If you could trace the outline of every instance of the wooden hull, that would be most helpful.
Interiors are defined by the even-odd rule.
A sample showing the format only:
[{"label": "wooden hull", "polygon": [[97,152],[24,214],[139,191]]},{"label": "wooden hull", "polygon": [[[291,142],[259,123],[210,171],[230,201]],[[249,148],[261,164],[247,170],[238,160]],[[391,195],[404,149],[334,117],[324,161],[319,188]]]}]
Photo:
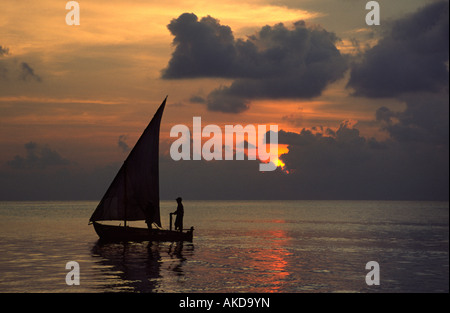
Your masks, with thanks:
[{"label": "wooden hull", "polygon": [[101,240],[114,241],[185,241],[192,242],[193,238],[193,226],[190,230],[183,232],[168,230],[162,230],[154,229],[150,230],[146,228],[128,227],[101,224],[93,221],[94,228]]}]

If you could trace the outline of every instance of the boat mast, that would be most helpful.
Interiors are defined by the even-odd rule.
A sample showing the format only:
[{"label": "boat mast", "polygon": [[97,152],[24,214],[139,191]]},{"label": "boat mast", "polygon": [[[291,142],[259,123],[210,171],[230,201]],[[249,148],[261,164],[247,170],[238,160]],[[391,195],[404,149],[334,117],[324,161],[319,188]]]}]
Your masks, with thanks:
[{"label": "boat mast", "polygon": [[128,226],[127,225],[127,173],[126,168],[127,170],[127,164],[125,160],[124,163],[124,227]]}]

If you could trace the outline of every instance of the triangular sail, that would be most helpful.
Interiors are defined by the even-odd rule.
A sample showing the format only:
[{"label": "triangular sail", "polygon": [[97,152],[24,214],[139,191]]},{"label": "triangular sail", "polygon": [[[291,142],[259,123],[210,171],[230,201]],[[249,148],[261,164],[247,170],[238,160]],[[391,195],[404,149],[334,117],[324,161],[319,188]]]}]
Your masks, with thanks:
[{"label": "triangular sail", "polygon": [[111,184],[94,212],[90,219],[91,222],[104,220],[123,220],[127,221],[146,220],[161,227],[159,200],[159,144],[160,124],[167,97],[166,97],[155,114],[153,118],[130,153]]}]

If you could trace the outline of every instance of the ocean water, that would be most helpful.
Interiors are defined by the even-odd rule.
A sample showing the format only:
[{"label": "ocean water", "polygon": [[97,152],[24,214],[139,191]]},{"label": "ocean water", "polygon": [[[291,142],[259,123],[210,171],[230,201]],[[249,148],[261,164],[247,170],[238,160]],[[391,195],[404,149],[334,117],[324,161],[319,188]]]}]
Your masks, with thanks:
[{"label": "ocean water", "polygon": [[[81,292],[210,293],[266,293],[397,292],[449,292],[449,202],[366,201],[184,201],[185,213],[184,227],[195,226],[193,243],[178,243],[134,242],[101,244],[92,226],[87,222],[98,202],[0,202],[0,292],[39,293]],[[78,262],[80,269],[80,285],[66,284],[66,264],[71,261]],[[379,285],[366,285],[366,275],[372,270],[365,267],[370,260],[379,263]],[[161,201],[162,226],[167,226],[170,212],[175,211],[176,201]]]}]

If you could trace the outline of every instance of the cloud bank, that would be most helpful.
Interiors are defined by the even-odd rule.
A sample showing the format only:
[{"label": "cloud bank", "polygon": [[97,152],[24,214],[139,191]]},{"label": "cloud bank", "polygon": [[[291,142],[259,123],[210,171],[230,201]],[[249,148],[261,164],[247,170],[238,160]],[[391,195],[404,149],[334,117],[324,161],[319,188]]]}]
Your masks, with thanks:
[{"label": "cloud bank", "polygon": [[358,199],[435,200],[448,199],[448,148],[425,141],[401,141],[393,140],[379,141],[373,138],[368,139],[361,136],[357,128],[346,123],[342,123],[338,130],[325,129],[314,133],[309,130],[303,129],[298,133],[279,131],[279,143],[288,144],[289,152],[280,157],[290,172],[288,180],[293,184],[289,187],[293,193],[296,187],[298,192],[302,197],[317,199]]},{"label": "cloud bank", "polygon": [[26,152],[25,157],[17,155],[11,160],[7,162],[8,166],[14,169],[42,169],[53,166],[57,166],[66,165],[70,164],[70,161],[62,157],[57,151],[53,150],[47,145],[40,145],[34,142],[30,141],[24,145]]}]

